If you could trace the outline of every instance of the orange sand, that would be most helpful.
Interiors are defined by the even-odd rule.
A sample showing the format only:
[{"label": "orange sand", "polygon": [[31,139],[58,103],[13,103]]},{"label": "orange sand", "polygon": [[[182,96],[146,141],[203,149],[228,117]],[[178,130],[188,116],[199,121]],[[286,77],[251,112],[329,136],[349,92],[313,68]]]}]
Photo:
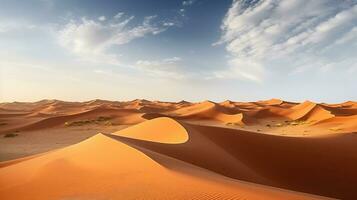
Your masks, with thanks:
[{"label": "orange sand", "polygon": [[[356,199],[357,171],[357,125],[357,103],[352,101],[339,104],[320,104],[307,101],[300,104],[274,99],[255,102],[241,102],[225,101],[221,103],[209,102],[193,103],[182,101],[177,103],[141,100],[124,102],[116,102],[100,100],[85,102],[66,102],[54,100],[47,100],[31,103],[0,103],[0,134],[14,133],[19,135],[12,138],[0,137],[0,160],[2,153],[15,149],[12,145],[18,145],[18,154],[22,156],[22,147],[34,145],[31,140],[20,139],[28,134],[34,136],[41,134],[39,141],[47,142],[46,135],[56,134],[57,138],[61,139],[61,133],[67,132],[66,141],[71,145],[57,150],[55,146],[48,152],[39,150],[37,155],[0,162],[0,199],[326,199],[322,196],[344,199]],[[67,135],[80,134],[94,130],[111,130],[112,134],[97,134],[79,143],[77,135],[74,140]],[[124,125],[129,127],[120,131]]]}]

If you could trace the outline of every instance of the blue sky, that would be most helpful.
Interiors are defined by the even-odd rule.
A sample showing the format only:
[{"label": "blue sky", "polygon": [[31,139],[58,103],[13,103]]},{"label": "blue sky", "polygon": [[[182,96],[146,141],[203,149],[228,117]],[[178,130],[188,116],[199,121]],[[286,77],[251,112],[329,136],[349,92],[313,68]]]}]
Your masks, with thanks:
[{"label": "blue sky", "polygon": [[357,99],[357,0],[188,0],[184,1],[162,0],[32,0],[23,1],[0,0],[0,101],[34,101],[42,99],[58,99],[76,101],[95,99],[126,100],[141,98],[154,100],[177,101],[183,99],[193,101],[209,100],[220,101],[227,99],[238,101],[250,101],[273,98],[280,98],[293,101],[302,101],[306,99],[322,102],[338,102]]}]

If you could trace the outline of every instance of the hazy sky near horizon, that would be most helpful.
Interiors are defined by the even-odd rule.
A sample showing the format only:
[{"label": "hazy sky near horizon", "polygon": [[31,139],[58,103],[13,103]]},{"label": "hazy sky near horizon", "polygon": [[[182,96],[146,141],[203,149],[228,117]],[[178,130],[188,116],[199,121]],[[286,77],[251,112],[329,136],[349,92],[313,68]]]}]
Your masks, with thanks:
[{"label": "hazy sky near horizon", "polygon": [[236,101],[249,101],[273,98],[280,98],[292,101],[301,101],[306,99],[322,102],[339,102],[349,100],[357,100],[357,0],[105,0],[0,0],[0,102],[9,101],[34,101],[44,99],[56,99],[78,101],[94,99],[127,100],[142,98],[154,100],[176,101],[180,100],[199,101],[207,99],[217,101],[228,99]]}]

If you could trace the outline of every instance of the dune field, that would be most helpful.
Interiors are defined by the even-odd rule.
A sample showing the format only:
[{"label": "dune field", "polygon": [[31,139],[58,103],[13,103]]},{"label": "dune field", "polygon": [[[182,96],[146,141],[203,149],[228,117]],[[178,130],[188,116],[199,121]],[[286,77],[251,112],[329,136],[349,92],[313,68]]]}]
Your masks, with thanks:
[{"label": "dune field", "polygon": [[0,103],[0,199],[242,199],[357,199],[357,102],[350,101],[338,104],[317,103],[309,101],[298,103],[275,99],[253,102],[240,102],[226,101],[218,103],[209,101],[194,103],[184,101],[176,102],[151,101],[140,99],[126,102],[99,100],[84,102],[67,102],[56,100],[44,100],[30,103],[24,102]]}]

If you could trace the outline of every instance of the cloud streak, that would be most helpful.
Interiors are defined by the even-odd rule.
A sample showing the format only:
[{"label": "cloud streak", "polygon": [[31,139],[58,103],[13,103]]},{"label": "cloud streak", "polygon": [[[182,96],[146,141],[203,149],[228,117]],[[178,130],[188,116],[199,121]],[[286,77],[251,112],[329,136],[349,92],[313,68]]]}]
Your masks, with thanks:
[{"label": "cloud streak", "polygon": [[162,77],[172,79],[181,79],[186,77],[185,73],[181,70],[183,70],[182,65],[182,59],[179,57],[173,57],[171,58],[167,58],[159,60],[138,60],[136,63],[136,67],[147,72],[152,75],[158,77]]},{"label": "cloud streak", "polygon": [[134,26],[129,25],[134,18],[134,16],[124,18],[123,13],[119,13],[112,18],[109,22],[104,16],[99,17],[98,20],[94,20],[83,18],[81,20],[77,21],[72,20],[59,30],[57,35],[59,44],[69,50],[83,60],[97,62],[103,62],[108,64],[119,65],[120,63],[117,55],[109,53],[109,49],[114,46],[119,46],[130,42],[138,38],[141,38],[150,35],[156,35],[166,30],[166,27],[162,25],[155,25],[153,22],[155,16],[146,16],[141,24]]},{"label": "cloud streak", "polygon": [[[332,0],[267,0],[263,1],[259,0],[252,1],[242,0],[234,0],[225,17],[221,25],[222,33],[221,39],[213,45],[226,44],[226,50],[229,54],[229,68],[219,73],[222,74],[235,74],[236,77],[255,81],[263,81],[268,71],[289,67],[292,70],[299,71],[295,68],[300,68],[302,63],[309,63],[310,65],[323,66],[330,65],[332,69],[335,63],[341,63],[342,60],[351,59],[350,54],[351,50],[357,51],[356,45],[357,37],[356,33],[357,21],[357,3],[353,1],[343,0],[344,1]],[[338,53],[340,56],[330,56]],[[288,62],[290,66],[283,66],[287,64]]]}]

